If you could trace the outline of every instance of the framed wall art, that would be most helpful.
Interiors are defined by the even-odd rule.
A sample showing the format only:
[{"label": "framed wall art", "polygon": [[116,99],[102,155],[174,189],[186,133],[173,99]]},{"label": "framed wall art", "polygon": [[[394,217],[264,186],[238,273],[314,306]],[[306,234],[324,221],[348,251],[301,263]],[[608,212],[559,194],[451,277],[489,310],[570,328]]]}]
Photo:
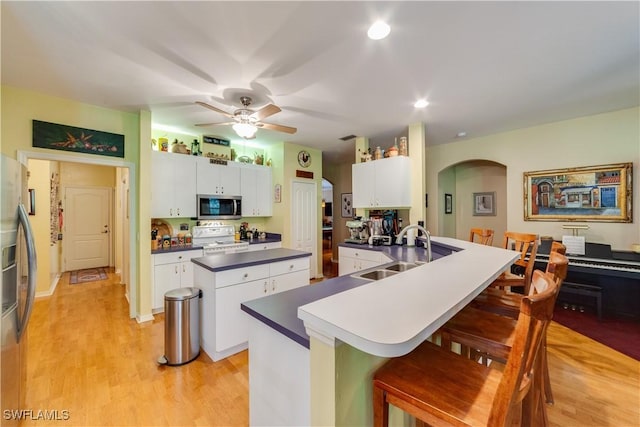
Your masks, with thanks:
[{"label": "framed wall art", "polygon": [[496,192],[478,192],[473,194],[473,216],[496,216]]},{"label": "framed wall art", "polygon": [[342,207],[341,212],[341,216],[344,218],[352,218],[353,216],[352,193],[342,193],[341,196],[341,205]]},{"label": "framed wall art", "polygon": [[605,222],[632,222],[632,163],[614,164],[528,172],[524,172],[524,219],[531,221],[582,221]]},{"label": "framed wall art", "polygon": [[32,146],[36,147],[76,152],[83,153],[117,157],[124,157],[124,135],[117,134],[65,125],[33,120],[33,135]]},{"label": "framed wall art", "polygon": [[445,214],[451,214],[452,212],[452,194],[445,193]]}]

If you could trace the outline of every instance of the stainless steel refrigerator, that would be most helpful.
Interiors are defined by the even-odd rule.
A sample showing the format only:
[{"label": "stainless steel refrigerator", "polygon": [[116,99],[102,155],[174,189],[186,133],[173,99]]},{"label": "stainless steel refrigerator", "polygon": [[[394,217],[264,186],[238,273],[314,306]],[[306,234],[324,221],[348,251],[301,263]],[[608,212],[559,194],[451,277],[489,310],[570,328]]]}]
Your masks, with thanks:
[{"label": "stainless steel refrigerator", "polygon": [[34,240],[27,213],[23,204],[26,199],[27,168],[14,159],[1,155],[0,168],[1,187],[0,224],[0,242],[2,261],[2,272],[0,286],[2,305],[2,313],[0,326],[1,338],[0,373],[1,379],[0,402],[2,411],[0,415],[2,425],[17,425],[18,411],[25,409],[24,403],[26,384],[26,356],[27,326],[34,302],[36,281],[36,258]]}]

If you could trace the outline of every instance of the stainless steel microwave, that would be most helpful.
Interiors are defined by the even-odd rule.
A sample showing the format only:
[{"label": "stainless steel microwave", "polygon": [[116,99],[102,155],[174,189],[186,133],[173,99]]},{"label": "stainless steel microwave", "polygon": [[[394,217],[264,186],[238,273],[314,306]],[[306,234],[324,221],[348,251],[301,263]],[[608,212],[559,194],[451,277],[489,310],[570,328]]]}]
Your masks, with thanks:
[{"label": "stainless steel microwave", "polygon": [[197,219],[240,219],[242,215],[241,206],[242,205],[241,196],[210,195],[204,194],[197,194]]}]

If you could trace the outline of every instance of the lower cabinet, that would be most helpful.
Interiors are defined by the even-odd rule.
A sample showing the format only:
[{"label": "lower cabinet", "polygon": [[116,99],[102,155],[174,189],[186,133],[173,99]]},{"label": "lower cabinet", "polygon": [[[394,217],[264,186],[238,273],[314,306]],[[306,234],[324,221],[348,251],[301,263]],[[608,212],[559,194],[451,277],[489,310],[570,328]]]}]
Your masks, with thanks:
[{"label": "lower cabinet", "polygon": [[194,265],[191,261],[191,258],[201,257],[203,253],[202,249],[195,250],[158,254],[152,255],[153,261],[151,279],[153,284],[152,291],[152,308],[153,312],[160,312],[164,311],[164,297],[165,293],[173,289],[184,287],[190,287],[194,286]]},{"label": "lower cabinet", "polygon": [[269,277],[262,279],[216,289],[215,302],[216,319],[215,324],[215,353],[221,353],[226,350],[242,344],[247,341],[249,330],[249,325],[246,318],[247,315],[239,309],[242,302],[256,299],[268,293],[269,285]]},{"label": "lower cabinet", "polygon": [[392,260],[381,252],[361,249],[350,248],[339,246],[338,250],[339,254],[339,276],[347,275],[383,264]]},{"label": "lower cabinet", "polygon": [[212,272],[196,264],[194,272],[195,286],[203,290],[201,312],[202,324],[201,347],[215,362],[248,348],[250,316],[243,312],[240,306],[243,302],[274,294],[309,284],[309,257],[281,261],[277,261],[248,267],[217,272]]}]

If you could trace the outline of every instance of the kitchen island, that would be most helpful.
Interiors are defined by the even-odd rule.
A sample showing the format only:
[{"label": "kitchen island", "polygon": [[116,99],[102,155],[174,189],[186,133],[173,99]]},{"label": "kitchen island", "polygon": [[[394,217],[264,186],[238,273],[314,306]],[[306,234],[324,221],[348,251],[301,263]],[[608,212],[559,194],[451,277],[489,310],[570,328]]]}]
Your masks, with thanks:
[{"label": "kitchen island", "polygon": [[309,284],[309,267],[310,253],[296,250],[279,248],[222,255],[214,255],[190,259],[194,265],[194,286],[202,290],[201,319],[201,347],[215,362],[247,348],[249,323],[249,318],[240,310],[240,303],[267,295],[272,295]]},{"label": "kitchen island", "polygon": [[[448,238],[433,237],[434,261],[377,281],[369,281],[354,276],[343,276],[325,281],[312,286],[245,303],[241,307],[254,318],[250,327],[250,419],[252,425],[372,425],[371,377],[375,369],[390,357],[406,354],[427,338],[485,288],[519,256],[516,252]],[[383,251],[387,258],[397,261],[425,261],[424,248],[358,246],[361,250]]]}]

